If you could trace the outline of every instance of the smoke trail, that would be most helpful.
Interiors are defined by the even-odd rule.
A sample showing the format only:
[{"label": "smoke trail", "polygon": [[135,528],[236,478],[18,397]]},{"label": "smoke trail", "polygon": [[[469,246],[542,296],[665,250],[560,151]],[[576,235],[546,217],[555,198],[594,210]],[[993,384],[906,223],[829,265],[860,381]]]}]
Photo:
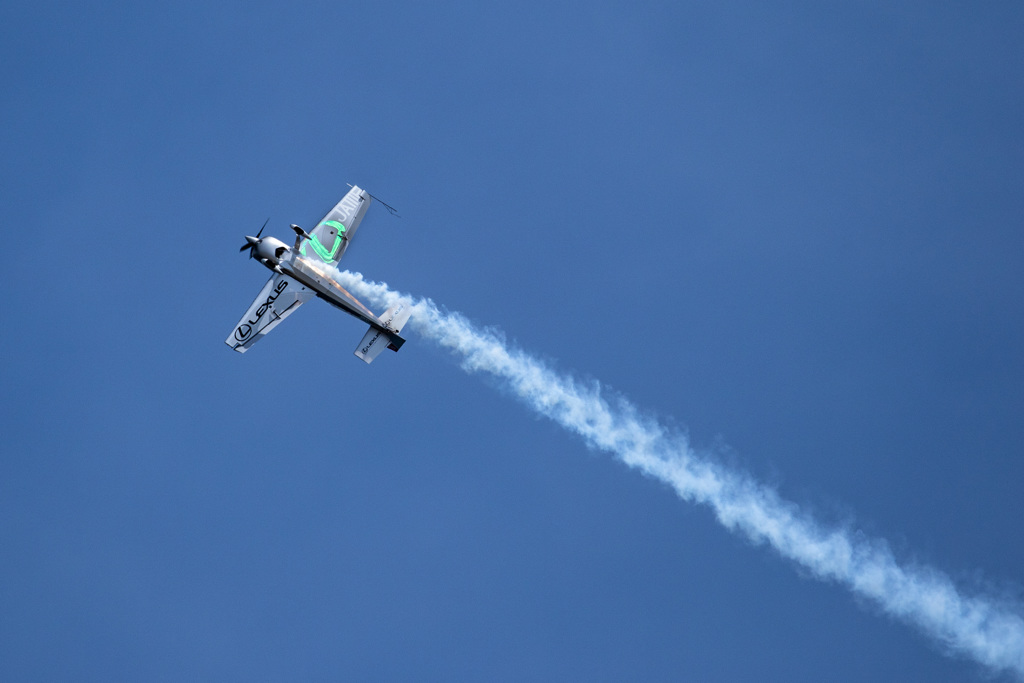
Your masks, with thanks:
[{"label": "smoke trail", "polygon": [[[599,384],[583,384],[551,370],[535,358],[507,346],[496,334],[475,327],[461,315],[442,311],[429,300],[414,300],[411,324],[418,332],[459,356],[466,371],[489,373],[503,380],[531,408],[581,436],[591,446],[617,455],[624,463],[670,485],[683,500],[708,505],[726,528],[743,533],[755,543],[768,543],[782,555],[798,563],[822,580],[833,580],[879,605],[883,610],[915,626],[950,649],[997,671],[1009,671],[1024,679],[1024,622],[1019,607],[990,598],[962,594],[947,575],[928,567],[899,565],[884,541],[865,539],[844,529],[827,529],[775,492],[746,475],[699,458],[683,436],[672,433],[621,399],[611,403],[602,396]],[[385,284],[364,281],[360,273],[339,272],[341,284],[382,307],[410,297],[391,291]]]}]

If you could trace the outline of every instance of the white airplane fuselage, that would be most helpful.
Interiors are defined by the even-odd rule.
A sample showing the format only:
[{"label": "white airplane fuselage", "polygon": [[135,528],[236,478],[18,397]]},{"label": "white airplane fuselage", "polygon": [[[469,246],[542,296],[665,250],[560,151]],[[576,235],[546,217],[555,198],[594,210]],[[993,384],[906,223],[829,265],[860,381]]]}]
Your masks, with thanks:
[{"label": "white airplane fuselage", "polygon": [[304,257],[293,248],[288,246],[279,239],[270,236],[260,239],[253,249],[253,256],[270,270],[287,275],[314,292],[320,298],[386,333],[395,334],[381,320],[344,289],[325,265]]},{"label": "white airplane fuselage", "polygon": [[371,363],[384,348],[396,351],[405,343],[399,332],[412,315],[412,307],[407,301],[394,301],[382,315],[378,316],[343,287],[336,266],[349,246],[372,200],[372,195],[358,187],[352,187],[309,233],[296,225],[290,225],[297,236],[293,247],[274,237],[262,237],[264,225],[255,236],[246,236],[246,244],[240,248],[271,270],[272,275],[224,342],[236,352],[244,353],[302,305],[315,296],[370,325],[353,354],[366,363]]}]

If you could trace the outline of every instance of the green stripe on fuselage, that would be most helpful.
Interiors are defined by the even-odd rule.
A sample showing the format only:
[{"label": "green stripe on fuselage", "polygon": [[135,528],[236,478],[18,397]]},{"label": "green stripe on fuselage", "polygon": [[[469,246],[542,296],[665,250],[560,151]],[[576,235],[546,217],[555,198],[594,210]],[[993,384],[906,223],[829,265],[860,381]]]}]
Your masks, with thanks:
[{"label": "green stripe on fuselage", "polygon": [[[334,227],[337,231],[335,241],[330,251],[321,243],[318,237],[314,235],[308,241],[311,245],[316,253],[327,263],[333,263],[334,259],[340,248],[346,228],[342,223],[334,220],[330,220],[320,224]],[[302,243],[300,253],[305,254],[306,241]]]}]

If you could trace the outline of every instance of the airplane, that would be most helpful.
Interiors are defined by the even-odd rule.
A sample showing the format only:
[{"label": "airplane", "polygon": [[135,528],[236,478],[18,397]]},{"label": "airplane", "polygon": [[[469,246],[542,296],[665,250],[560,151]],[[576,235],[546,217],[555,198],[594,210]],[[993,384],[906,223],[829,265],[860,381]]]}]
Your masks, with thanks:
[{"label": "airplane", "polygon": [[227,345],[240,353],[244,353],[305,302],[315,296],[369,324],[369,328],[353,354],[369,365],[385,348],[396,351],[406,342],[399,334],[411,314],[410,305],[403,303],[395,304],[379,317],[342,287],[332,274],[349,245],[373,198],[369,193],[352,185],[351,189],[309,234],[295,223],[290,226],[296,234],[294,246],[290,247],[274,237],[261,237],[266,222],[255,237],[249,235],[239,251],[246,251],[274,273],[225,341]]}]

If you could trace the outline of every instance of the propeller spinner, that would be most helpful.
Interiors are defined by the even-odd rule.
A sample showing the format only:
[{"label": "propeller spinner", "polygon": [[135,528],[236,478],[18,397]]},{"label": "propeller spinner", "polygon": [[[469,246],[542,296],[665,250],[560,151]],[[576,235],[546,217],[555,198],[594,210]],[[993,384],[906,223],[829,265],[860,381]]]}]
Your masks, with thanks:
[{"label": "propeller spinner", "polygon": [[252,251],[260,242],[260,238],[263,230],[269,221],[269,216],[268,218],[260,229],[255,237],[251,236],[245,236],[247,243],[240,248],[238,252],[242,252],[248,249],[250,258],[253,258]]}]

